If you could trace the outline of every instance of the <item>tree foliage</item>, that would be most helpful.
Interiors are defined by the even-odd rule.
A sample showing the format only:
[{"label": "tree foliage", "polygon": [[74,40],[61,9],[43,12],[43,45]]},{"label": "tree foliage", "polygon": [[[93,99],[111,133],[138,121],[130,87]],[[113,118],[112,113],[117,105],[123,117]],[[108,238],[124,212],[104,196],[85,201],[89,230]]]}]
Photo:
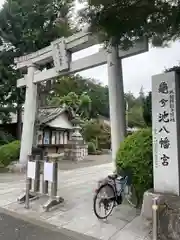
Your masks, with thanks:
[{"label": "tree foliage", "polygon": [[9,110],[13,107],[18,109],[22,109],[19,107],[24,101],[24,91],[17,89],[16,85],[16,81],[20,76],[20,72],[15,69],[14,58],[29,53],[33,52],[47,46],[52,41],[59,37],[72,35],[73,30],[70,25],[70,15],[74,0],[56,0],[52,1],[48,0],[36,0],[32,1],[26,0],[6,0],[0,12],[0,35],[1,43],[6,42],[9,46],[0,53],[0,102],[1,112],[0,119],[4,121],[4,117]]},{"label": "tree foliage", "polygon": [[9,51],[4,51],[0,52],[0,120],[3,122],[7,122],[11,120],[10,117],[10,112],[14,112],[15,107],[15,103],[19,102],[21,101],[22,91],[16,87],[16,79],[20,76],[19,72],[15,70],[14,66],[12,64],[12,60],[16,54],[14,50],[12,49],[7,50]]},{"label": "tree foliage", "polygon": [[[69,15],[70,11],[73,6],[73,0],[65,0],[67,1],[59,0],[36,0],[32,1],[26,0],[6,0],[5,4],[0,12],[0,36],[6,41],[12,44],[20,55],[30,53],[34,51],[38,50],[49,45],[51,41],[52,41],[62,36],[69,36],[72,32],[70,28]],[[58,16],[61,21],[58,22]]]},{"label": "tree foliage", "polygon": [[128,122],[128,127],[132,128],[135,127],[141,128],[145,126],[145,124],[143,116],[143,110],[142,106],[134,105],[136,106],[134,106],[130,109],[129,110],[127,114]]},{"label": "tree foliage", "polygon": [[96,147],[94,143],[93,142],[89,142],[88,145],[88,153],[89,155],[96,154]]},{"label": "tree foliage", "polygon": [[105,148],[110,149],[111,145],[111,140],[110,129],[109,125],[106,124],[101,122],[98,120],[91,120],[85,122],[82,127],[82,132],[83,136],[86,141],[87,142],[91,142],[95,144],[96,148],[100,150],[100,149]]},{"label": "tree foliage", "polygon": [[[90,118],[98,118],[96,117],[101,116],[109,118],[109,96],[108,87],[101,84],[95,80],[91,79],[82,78],[81,76],[77,75],[75,76],[65,76],[57,81],[53,87],[53,91],[49,96],[51,100],[55,101],[56,103],[60,104],[61,97],[67,96],[70,92],[74,92],[79,96],[85,92],[87,93],[91,100]],[[128,127],[144,127],[145,125],[143,117],[143,112],[142,107],[143,103],[142,98],[143,100],[144,94],[143,89],[141,89],[138,97],[135,97],[132,92],[125,93],[125,101],[128,105],[127,114]],[[53,102],[52,103],[53,106]]]},{"label": "tree foliage", "polygon": [[138,97],[135,97],[131,92],[125,93],[125,100],[128,106],[128,109],[126,109],[126,119],[128,123],[128,127],[132,128],[135,127],[141,128],[145,126],[145,124],[143,116],[143,101],[144,95],[143,88],[141,88],[140,92]]},{"label": "tree foliage", "polygon": [[18,160],[20,151],[20,142],[18,141],[14,141],[12,142],[11,142],[7,144],[0,146],[0,164],[1,166],[5,166],[5,167],[9,165],[11,162],[16,161]]},{"label": "tree foliage", "polygon": [[170,72],[174,71],[179,73],[180,71],[180,66],[179,65],[175,65],[177,66],[174,66],[170,68],[165,69],[165,74],[166,72]]},{"label": "tree foliage", "polygon": [[74,92],[69,92],[68,95],[60,97],[51,97],[53,98],[49,101],[49,105],[54,106],[61,106],[65,105],[66,107],[71,109],[74,113],[75,115],[77,114],[83,119],[87,119],[90,117],[91,103],[92,102],[89,96],[85,92],[83,93],[79,96]]},{"label": "tree foliage", "polygon": [[67,96],[69,92],[73,92],[77,94],[79,96],[85,93],[88,95],[91,100],[91,102],[90,117],[94,118],[100,115],[104,116],[109,117],[109,102],[108,87],[101,84],[96,81],[97,80],[83,78],[78,75],[74,75],[76,76],[65,76],[56,81],[55,85],[53,85],[53,90],[51,94],[50,93],[50,97],[60,97]]},{"label": "tree foliage", "polygon": [[143,105],[143,117],[145,122],[147,126],[151,127],[152,125],[152,94],[150,91],[149,94],[144,98]]},{"label": "tree foliage", "polygon": [[126,48],[132,46],[133,43],[143,37],[147,37],[153,40],[154,45],[162,45],[162,43],[173,39],[179,38],[180,30],[180,2],[176,0],[167,1],[161,0],[150,0],[152,1],[142,0],[88,0],[88,4],[85,9],[81,10],[81,21],[88,23],[91,27],[91,30],[99,34],[106,41],[113,37],[118,41],[122,47]]},{"label": "tree foliage", "polygon": [[14,139],[12,135],[8,133],[3,131],[3,130],[0,129],[0,146],[6,144],[7,144],[13,141]]}]

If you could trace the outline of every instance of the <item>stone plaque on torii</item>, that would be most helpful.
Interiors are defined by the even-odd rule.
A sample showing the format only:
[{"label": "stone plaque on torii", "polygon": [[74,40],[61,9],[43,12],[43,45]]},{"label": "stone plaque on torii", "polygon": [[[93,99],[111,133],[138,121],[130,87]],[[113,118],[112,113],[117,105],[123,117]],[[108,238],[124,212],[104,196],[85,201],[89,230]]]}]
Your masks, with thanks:
[{"label": "stone plaque on torii", "polygon": [[[108,63],[109,98],[110,108],[111,134],[112,144],[112,157],[114,161],[120,143],[124,138],[126,130],[124,95],[123,85],[122,68],[121,60],[124,58],[139,54],[148,51],[148,44],[147,40],[138,43],[133,47],[126,51],[124,51],[117,47],[109,46],[108,50],[103,48],[98,52],[89,56],[73,61],[71,57],[73,53],[84,49],[99,43],[97,40],[90,32],[81,32],[66,38],[61,38],[52,42],[51,45],[34,53],[23,56],[15,59],[17,69],[27,70],[27,74],[22,78],[17,81],[17,87],[21,87],[26,86],[26,95],[25,99],[23,128],[22,133],[20,157],[20,163],[25,164],[27,161],[27,156],[31,154],[33,141],[35,119],[37,103],[37,84],[43,81],[48,81],[63,75],[72,74]],[[52,62],[54,63],[54,67],[47,70],[38,71],[39,67]]]}]

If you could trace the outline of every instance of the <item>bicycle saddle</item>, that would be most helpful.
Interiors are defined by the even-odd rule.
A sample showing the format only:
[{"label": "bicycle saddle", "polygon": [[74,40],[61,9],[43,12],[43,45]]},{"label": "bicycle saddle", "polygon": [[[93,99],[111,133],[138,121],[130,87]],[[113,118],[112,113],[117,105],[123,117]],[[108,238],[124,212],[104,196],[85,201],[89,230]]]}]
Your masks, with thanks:
[{"label": "bicycle saddle", "polygon": [[111,174],[113,175],[108,175],[108,178],[114,180],[119,176],[116,174]]},{"label": "bicycle saddle", "polygon": [[112,180],[116,180],[118,177],[118,180],[122,180],[126,178],[126,176],[121,176],[117,174],[111,174],[113,175],[108,175],[108,178]]}]

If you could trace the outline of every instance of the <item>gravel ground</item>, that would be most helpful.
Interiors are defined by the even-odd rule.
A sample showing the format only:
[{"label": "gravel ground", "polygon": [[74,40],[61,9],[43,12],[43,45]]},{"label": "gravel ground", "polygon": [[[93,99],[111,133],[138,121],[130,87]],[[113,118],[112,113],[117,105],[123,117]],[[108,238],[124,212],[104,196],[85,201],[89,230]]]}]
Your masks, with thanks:
[{"label": "gravel ground", "polygon": [[95,239],[81,234],[80,234],[66,230],[55,229],[53,226],[41,223],[33,220],[33,223],[29,221],[26,221],[21,218],[17,217],[18,216],[14,213],[8,213],[3,210],[0,209],[0,240],[51,240],[49,239],[58,240],[91,240]]}]

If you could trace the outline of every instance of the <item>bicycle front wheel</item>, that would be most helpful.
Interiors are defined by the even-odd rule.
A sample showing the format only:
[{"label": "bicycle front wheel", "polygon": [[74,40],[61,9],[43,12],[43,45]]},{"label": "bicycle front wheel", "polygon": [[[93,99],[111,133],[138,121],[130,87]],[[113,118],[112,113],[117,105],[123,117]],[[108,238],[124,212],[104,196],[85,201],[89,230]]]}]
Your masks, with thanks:
[{"label": "bicycle front wheel", "polygon": [[100,219],[106,219],[112,212],[116,202],[116,197],[114,189],[112,185],[110,184],[106,184],[101,186],[100,187],[97,191],[94,197],[93,207],[95,215]]},{"label": "bicycle front wheel", "polygon": [[133,208],[137,208],[139,204],[139,198],[138,198],[136,190],[134,186],[132,185],[128,186],[125,187],[127,187],[127,191],[125,195],[125,197],[127,201]]}]

